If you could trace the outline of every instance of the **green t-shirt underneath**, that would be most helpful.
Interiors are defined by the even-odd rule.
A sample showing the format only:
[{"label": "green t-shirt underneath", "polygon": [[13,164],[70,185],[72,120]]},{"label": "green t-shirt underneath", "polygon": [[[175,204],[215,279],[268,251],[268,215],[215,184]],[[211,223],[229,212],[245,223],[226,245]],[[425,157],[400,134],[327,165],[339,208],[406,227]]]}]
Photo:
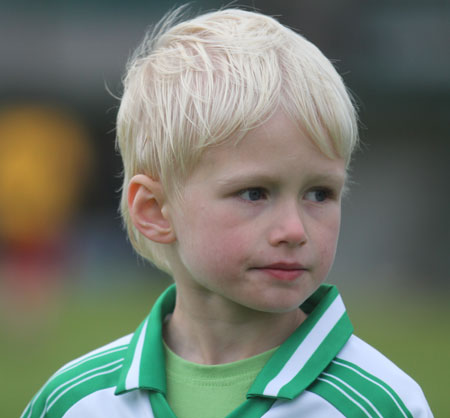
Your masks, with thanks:
[{"label": "green t-shirt underneath", "polygon": [[180,357],[173,352],[165,345],[167,384],[167,400],[177,418],[223,418],[245,401],[246,395],[254,380],[276,349],[272,349],[253,357],[235,362],[217,365],[205,365],[189,362]]}]

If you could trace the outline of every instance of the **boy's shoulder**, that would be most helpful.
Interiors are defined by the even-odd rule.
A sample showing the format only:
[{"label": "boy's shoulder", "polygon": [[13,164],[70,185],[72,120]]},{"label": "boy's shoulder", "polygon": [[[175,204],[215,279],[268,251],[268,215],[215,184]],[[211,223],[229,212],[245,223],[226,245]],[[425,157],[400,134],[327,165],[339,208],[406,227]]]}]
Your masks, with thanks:
[{"label": "boy's shoulder", "polygon": [[104,391],[111,392],[109,396],[113,395],[125,360],[127,352],[133,333],[92,351],[66,364],[54,373],[32,400],[23,413],[22,418],[45,417],[62,417],[74,405],[82,399],[87,397],[93,393]]},{"label": "boy's shoulder", "polygon": [[372,346],[353,334],[339,353],[308,390],[318,395],[329,399],[333,398],[333,404],[342,406],[342,410],[365,412],[367,416],[433,417],[421,388],[413,379],[390,360]]},{"label": "boy's shoulder", "polygon": [[147,390],[152,389],[163,393],[165,387],[163,350],[161,329],[164,309],[172,310],[175,298],[175,288],[171,285],[160,297],[153,307],[151,312],[141,323],[134,332],[86,354],[68,363],[57,371],[34,397],[22,414],[22,418],[63,418],[92,416],[99,417],[153,417]]},{"label": "boy's shoulder", "polygon": [[[173,308],[175,297],[175,288],[171,285],[160,297],[153,307],[151,313],[141,323],[135,332],[114,341],[68,363],[57,371],[34,397],[22,414],[22,418],[46,418],[102,416],[109,417],[153,417],[146,390],[156,387],[160,392],[165,384],[163,377],[164,362],[162,358],[161,328],[162,320],[161,311]],[[141,391],[136,389],[147,389]]]}]

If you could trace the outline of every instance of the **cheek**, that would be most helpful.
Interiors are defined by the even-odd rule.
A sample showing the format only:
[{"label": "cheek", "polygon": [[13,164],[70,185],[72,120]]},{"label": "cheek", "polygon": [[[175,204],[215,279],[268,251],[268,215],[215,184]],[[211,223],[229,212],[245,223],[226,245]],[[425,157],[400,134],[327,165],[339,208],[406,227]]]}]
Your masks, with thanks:
[{"label": "cheek", "polygon": [[238,264],[245,260],[245,255],[249,246],[249,236],[239,223],[236,217],[227,212],[223,212],[205,211],[199,210],[194,217],[187,218],[183,219],[184,226],[181,230],[182,234],[177,236],[180,254],[184,264],[201,274],[211,273],[219,275],[225,271],[232,269]]},{"label": "cheek", "polygon": [[336,251],[339,233],[340,225],[340,217],[336,217],[326,225],[322,232],[320,240],[320,247],[319,251],[321,258],[323,266],[325,269],[329,270],[334,260],[335,255]]}]

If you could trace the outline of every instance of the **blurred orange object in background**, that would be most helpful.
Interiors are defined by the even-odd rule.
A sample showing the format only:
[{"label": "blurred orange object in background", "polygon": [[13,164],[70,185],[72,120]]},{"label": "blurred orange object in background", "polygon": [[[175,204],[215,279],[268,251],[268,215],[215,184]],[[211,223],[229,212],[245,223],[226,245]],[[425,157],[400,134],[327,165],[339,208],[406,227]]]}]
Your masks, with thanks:
[{"label": "blurred orange object in background", "polygon": [[0,238],[1,258],[0,276],[4,281],[7,292],[14,295],[15,303],[24,296],[28,305],[33,300],[38,301],[42,299],[44,293],[63,273],[65,263],[69,255],[66,249],[68,227],[80,207],[81,199],[92,165],[92,152],[89,142],[87,130],[71,113],[53,107],[36,105],[16,105],[0,109]]}]

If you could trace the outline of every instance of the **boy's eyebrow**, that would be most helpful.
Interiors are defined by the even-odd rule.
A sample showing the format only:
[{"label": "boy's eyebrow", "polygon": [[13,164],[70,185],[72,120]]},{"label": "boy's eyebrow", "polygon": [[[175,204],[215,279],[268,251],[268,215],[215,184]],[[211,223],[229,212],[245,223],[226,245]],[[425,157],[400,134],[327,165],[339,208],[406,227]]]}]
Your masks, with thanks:
[{"label": "boy's eyebrow", "polygon": [[328,173],[316,173],[310,176],[311,180],[316,181],[324,181],[337,182],[345,184],[347,180],[347,172],[344,172],[343,175],[341,173],[329,172],[331,173],[326,172]]},{"label": "boy's eyebrow", "polygon": [[[257,172],[253,172],[239,173],[239,172],[217,179],[217,183],[222,186],[231,186],[249,183],[253,183],[274,184],[278,182],[276,176]],[[344,185],[347,181],[347,173],[342,174],[337,172],[328,172],[324,173],[318,172],[320,173],[312,173],[307,176],[307,182],[330,182]]]},{"label": "boy's eyebrow", "polygon": [[231,185],[243,183],[250,182],[274,183],[274,177],[266,174],[260,173],[255,173],[251,172],[249,173],[241,173],[237,172],[239,173],[234,173],[225,177],[219,178],[217,181],[218,184],[226,186],[227,185]]}]

